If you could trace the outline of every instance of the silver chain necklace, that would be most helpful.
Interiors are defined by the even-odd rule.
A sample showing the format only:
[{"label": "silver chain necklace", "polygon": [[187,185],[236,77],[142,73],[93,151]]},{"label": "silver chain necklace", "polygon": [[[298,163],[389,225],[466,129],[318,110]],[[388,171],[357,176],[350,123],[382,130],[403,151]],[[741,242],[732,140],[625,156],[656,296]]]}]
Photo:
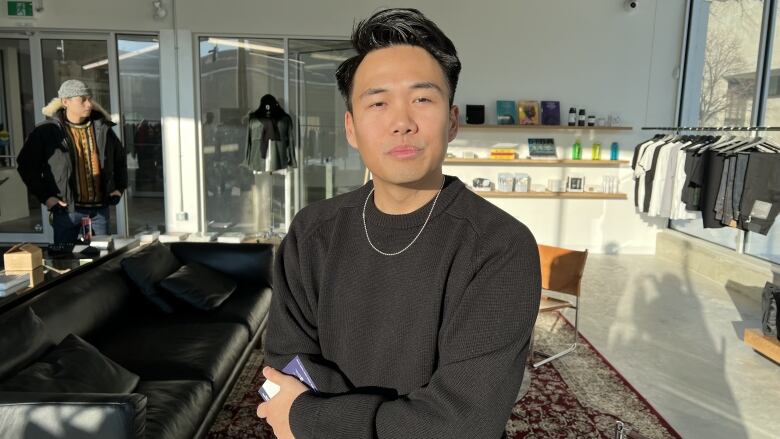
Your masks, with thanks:
[{"label": "silver chain necklace", "polygon": [[412,246],[420,236],[427,224],[434,210],[438,198],[443,188],[445,179],[443,179],[442,184],[434,199],[433,204],[424,223],[419,231],[412,241],[404,248],[394,253],[389,253],[378,249],[372,242],[367,229],[366,218],[366,207],[371,195],[374,191],[373,186],[364,203],[362,214],[363,224],[366,237],[370,246],[377,252],[386,256],[393,256],[401,254]]}]

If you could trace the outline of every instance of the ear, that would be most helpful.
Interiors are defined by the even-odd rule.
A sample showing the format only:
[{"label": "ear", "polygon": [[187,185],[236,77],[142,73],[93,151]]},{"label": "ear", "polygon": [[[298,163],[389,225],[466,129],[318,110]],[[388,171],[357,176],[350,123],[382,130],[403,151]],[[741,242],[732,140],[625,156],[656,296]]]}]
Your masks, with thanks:
[{"label": "ear", "polygon": [[357,150],[358,148],[355,132],[354,124],[353,115],[350,111],[346,111],[345,114],[345,122],[344,120],[346,136],[347,140],[351,147]]},{"label": "ear", "polygon": [[459,107],[453,104],[450,109],[449,118],[448,143],[455,139],[458,133],[459,123]]}]

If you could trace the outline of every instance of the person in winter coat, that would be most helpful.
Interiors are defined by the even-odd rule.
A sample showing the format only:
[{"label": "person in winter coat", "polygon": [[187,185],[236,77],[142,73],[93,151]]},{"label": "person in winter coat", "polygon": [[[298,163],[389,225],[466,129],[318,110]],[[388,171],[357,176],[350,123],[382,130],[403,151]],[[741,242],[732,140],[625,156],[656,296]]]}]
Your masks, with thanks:
[{"label": "person in winter coat", "polygon": [[54,243],[68,243],[76,241],[80,230],[82,216],[91,218],[93,234],[104,235],[109,233],[109,205],[117,205],[127,185],[127,169],[125,149],[112,129],[114,125],[106,111],[92,100],[90,89],[81,81],[73,79],[62,82],[57,95],[42,111],[47,119],[35,127],[26,140],[17,158],[18,171],[29,190],[50,211],[50,222],[54,228]]}]

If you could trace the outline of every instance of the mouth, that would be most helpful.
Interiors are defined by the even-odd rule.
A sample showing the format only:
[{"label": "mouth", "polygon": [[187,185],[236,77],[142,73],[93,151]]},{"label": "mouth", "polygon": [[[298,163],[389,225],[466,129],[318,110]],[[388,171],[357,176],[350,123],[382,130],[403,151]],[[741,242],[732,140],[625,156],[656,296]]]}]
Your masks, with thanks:
[{"label": "mouth", "polygon": [[400,145],[391,149],[387,154],[395,158],[410,158],[418,156],[422,153],[423,149],[410,145]]}]

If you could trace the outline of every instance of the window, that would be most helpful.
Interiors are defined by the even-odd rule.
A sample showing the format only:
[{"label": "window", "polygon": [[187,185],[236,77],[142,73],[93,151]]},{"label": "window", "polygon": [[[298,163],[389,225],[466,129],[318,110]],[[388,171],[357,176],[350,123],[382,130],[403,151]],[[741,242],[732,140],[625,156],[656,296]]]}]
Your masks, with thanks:
[{"label": "window", "polygon": [[[780,126],[780,54],[765,57],[761,36],[765,29],[776,29],[778,16],[765,13],[765,9],[774,7],[773,3],[760,0],[732,0],[712,1],[694,0],[690,25],[690,35],[686,82],[680,126]],[[670,227],[683,232],[736,250],[744,237],[744,252],[768,260],[780,263],[780,232],[775,225],[766,236],[733,228],[703,229],[701,219],[686,221],[670,221]],[[773,49],[777,53],[780,35],[775,30]],[[697,112],[691,111],[691,102],[698,102]],[[689,49],[704,46],[703,54]],[[755,104],[758,96],[767,96],[759,101]],[[771,23],[764,22],[765,14]],[[762,86],[766,92],[761,93]]]}]

